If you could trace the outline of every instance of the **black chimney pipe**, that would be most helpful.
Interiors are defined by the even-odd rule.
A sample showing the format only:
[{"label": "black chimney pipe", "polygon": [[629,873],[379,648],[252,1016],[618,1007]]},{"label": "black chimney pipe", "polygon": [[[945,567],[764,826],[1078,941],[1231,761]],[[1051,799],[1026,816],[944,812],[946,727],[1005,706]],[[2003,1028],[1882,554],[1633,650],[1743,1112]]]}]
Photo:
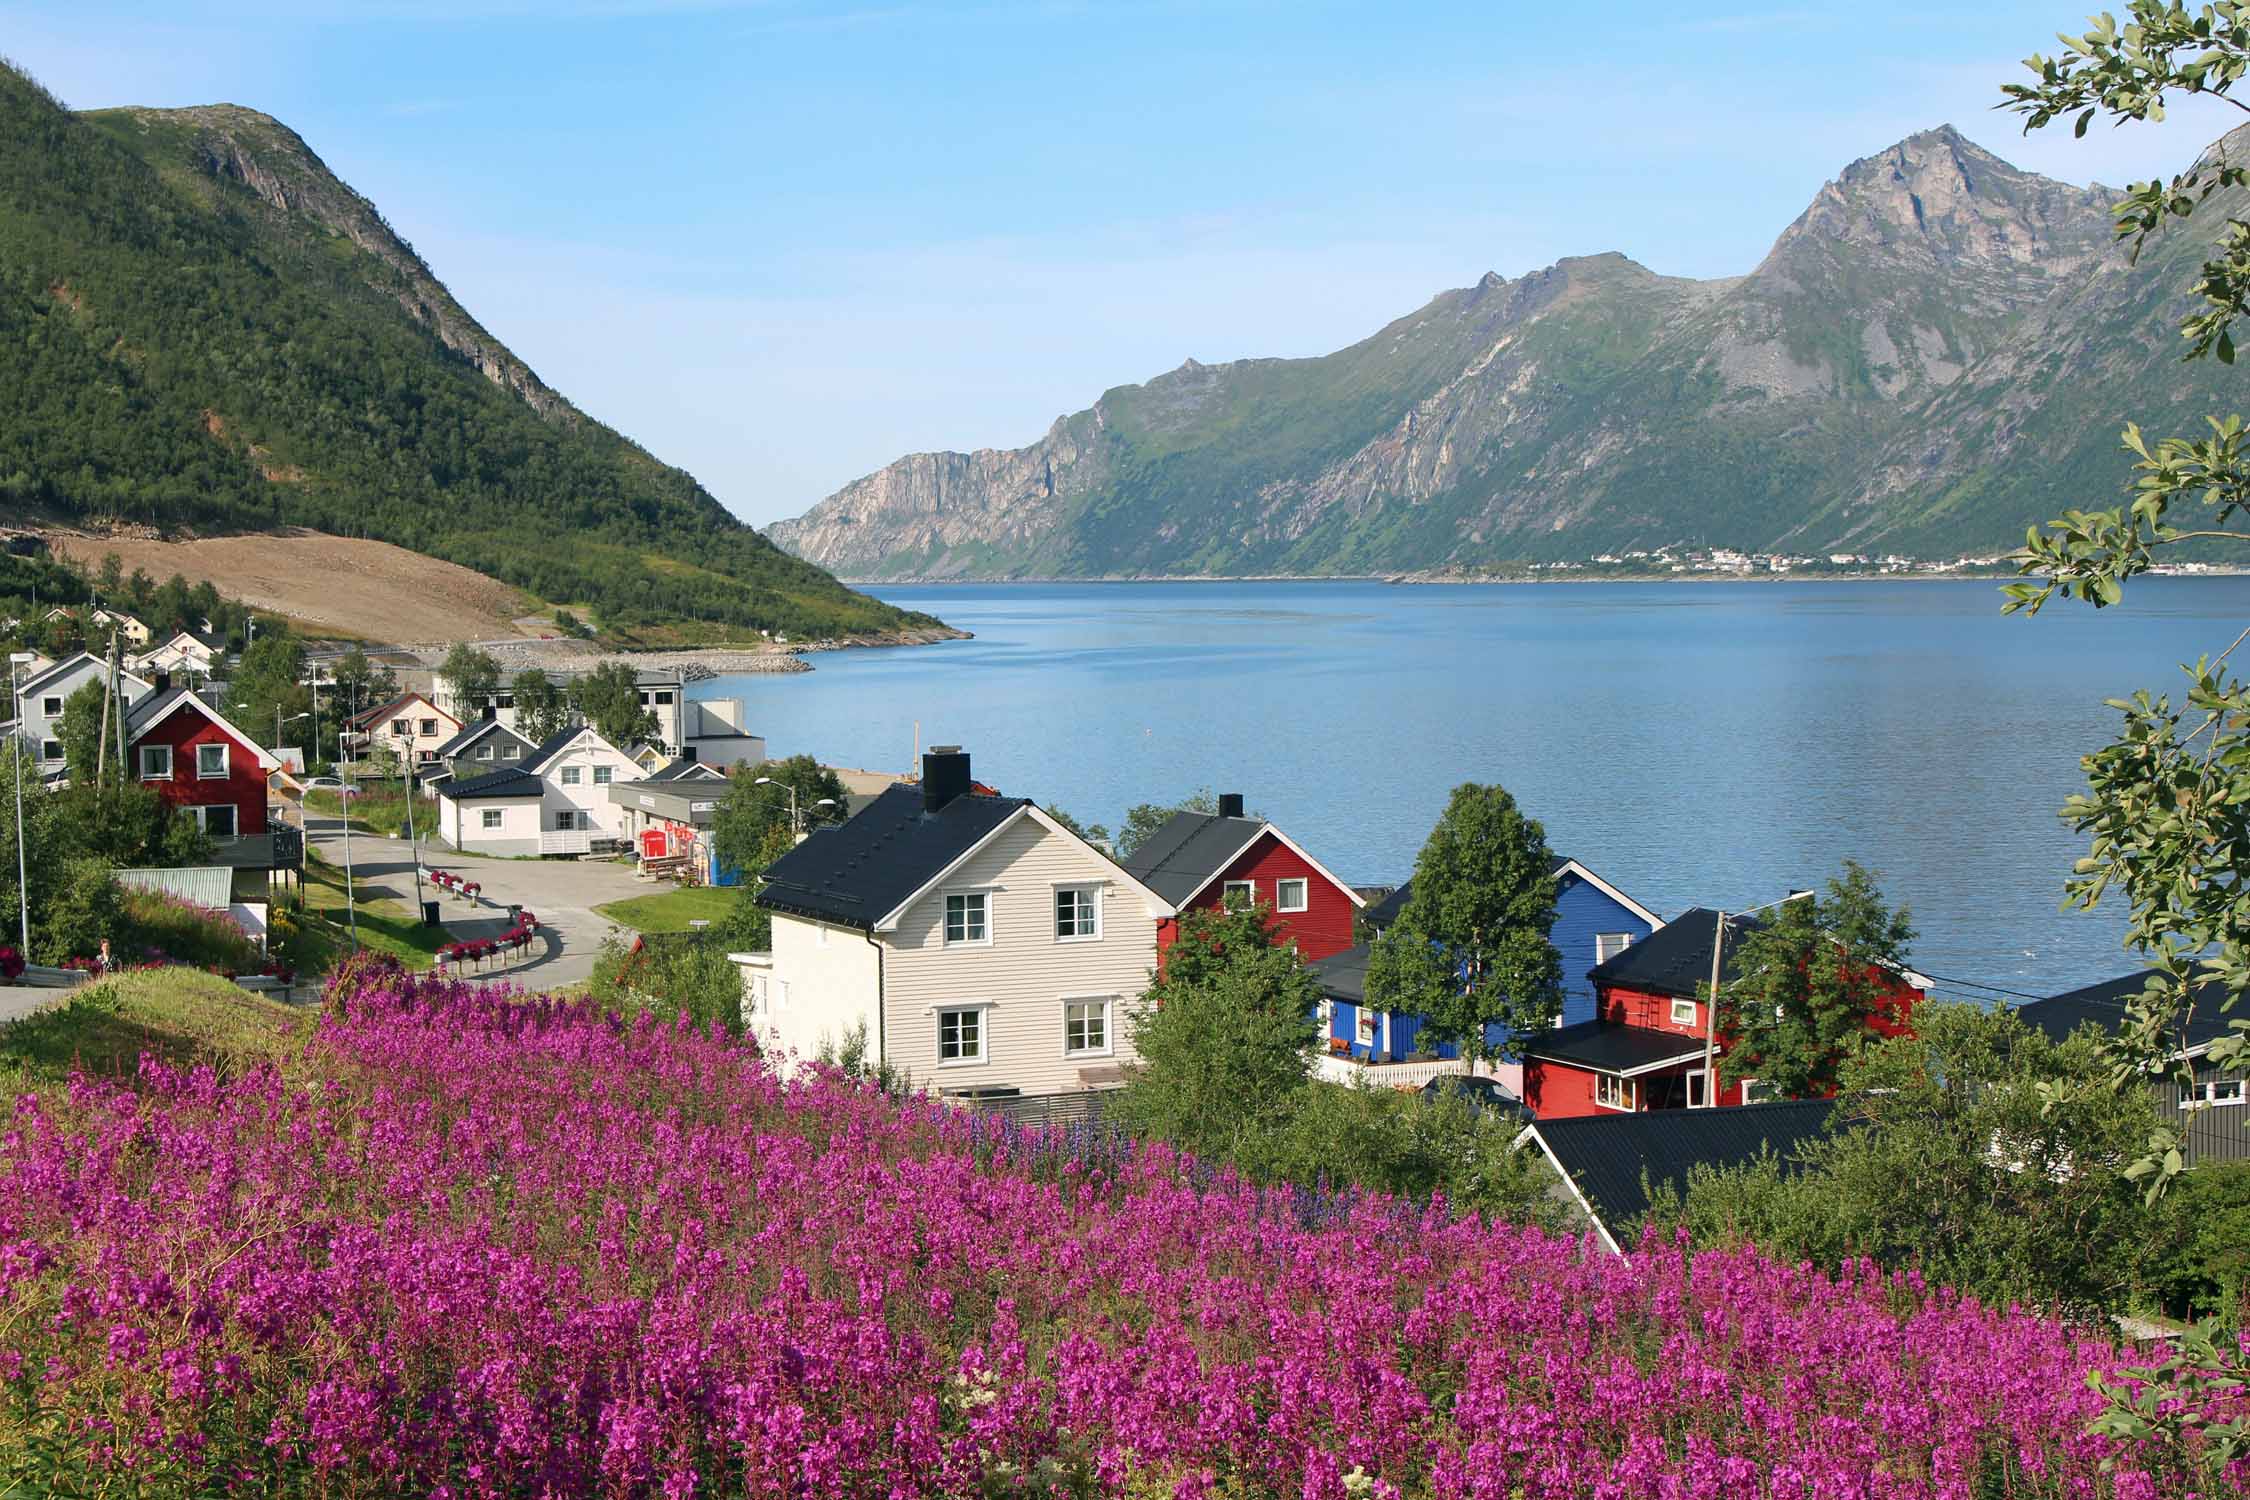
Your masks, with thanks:
[{"label": "black chimney pipe", "polygon": [[1239,793],[1224,793],[1218,797],[1218,815],[1227,818],[1240,819],[1245,817],[1244,805],[1244,796]]},{"label": "black chimney pipe", "polygon": [[965,795],[971,790],[970,756],[958,746],[931,746],[922,759],[922,785],[925,813],[935,813],[959,796]]}]

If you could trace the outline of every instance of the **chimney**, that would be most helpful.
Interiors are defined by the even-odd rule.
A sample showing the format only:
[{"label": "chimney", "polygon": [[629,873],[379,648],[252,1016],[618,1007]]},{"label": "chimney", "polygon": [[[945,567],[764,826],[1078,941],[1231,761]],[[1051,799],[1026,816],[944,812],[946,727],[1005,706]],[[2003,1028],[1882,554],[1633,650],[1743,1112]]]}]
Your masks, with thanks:
[{"label": "chimney", "polygon": [[922,785],[925,813],[935,813],[959,796],[967,794],[971,789],[970,756],[957,745],[931,746],[922,758]]},{"label": "chimney", "polygon": [[699,750],[692,746],[684,746],[679,754],[681,761],[688,764],[694,764],[698,762],[699,756]]},{"label": "chimney", "polygon": [[1245,817],[1243,795],[1239,793],[1224,793],[1218,797],[1218,815],[1227,818],[1241,819]]},{"label": "chimney", "polygon": [[496,721],[497,715],[497,704],[488,700],[481,709],[481,719],[486,722]]},{"label": "chimney", "polygon": [[171,685],[171,677],[169,671],[159,670],[152,674],[152,686],[153,694],[159,695],[167,691]]}]

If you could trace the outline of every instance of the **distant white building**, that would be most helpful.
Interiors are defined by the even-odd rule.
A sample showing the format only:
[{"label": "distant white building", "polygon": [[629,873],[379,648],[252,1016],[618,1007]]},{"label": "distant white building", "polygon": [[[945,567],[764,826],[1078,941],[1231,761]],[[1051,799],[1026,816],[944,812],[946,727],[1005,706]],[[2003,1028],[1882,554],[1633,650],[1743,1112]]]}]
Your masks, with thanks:
[{"label": "distant white building", "polygon": [[590,727],[578,726],[555,735],[514,768],[466,778],[457,774],[439,789],[440,835],[460,851],[502,855],[577,854],[589,852],[595,841],[625,839],[627,820],[609,792],[612,784],[641,780],[645,772],[633,758]]}]

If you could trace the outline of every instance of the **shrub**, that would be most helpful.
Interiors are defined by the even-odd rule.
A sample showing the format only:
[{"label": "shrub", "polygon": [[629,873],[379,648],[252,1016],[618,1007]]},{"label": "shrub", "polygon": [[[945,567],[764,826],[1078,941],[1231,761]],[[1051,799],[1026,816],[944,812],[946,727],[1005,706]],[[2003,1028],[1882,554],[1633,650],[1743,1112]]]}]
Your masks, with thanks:
[{"label": "shrub", "polygon": [[121,953],[136,953],[153,948],[182,963],[227,974],[255,971],[264,961],[253,941],[229,913],[207,909],[160,891],[128,889],[119,893]]}]

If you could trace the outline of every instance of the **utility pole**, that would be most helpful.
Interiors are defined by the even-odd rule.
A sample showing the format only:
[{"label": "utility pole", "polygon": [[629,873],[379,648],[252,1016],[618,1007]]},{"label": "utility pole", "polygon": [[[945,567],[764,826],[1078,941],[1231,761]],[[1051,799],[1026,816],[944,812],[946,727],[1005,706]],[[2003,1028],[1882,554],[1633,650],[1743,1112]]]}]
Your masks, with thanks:
[{"label": "utility pole", "polygon": [[95,787],[100,788],[106,782],[106,768],[111,731],[110,722],[116,691],[116,673],[112,670],[105,675],[101,722],[97,739],[97,761]]},{"label": "utility pole", "polygon": [[1723,910],[1716,913],[1709,992],[1706,1008],[1706,1032],[1703,1069],[1704,1108],[1716,1107],[1715,1066],[1716,1038],[1716,1020],[1721,982],[1722,956],[1727,920],[1727,914]]},{"label": "utility pole", "polygon": [[111,696],[117,701],[114,729],[120,782],[128,780],[129,776],[126,760],[126,745],[125,707],[121,694],[121,663],[116,659],[121,648],[113,631],[111,677]]},{"label": "utility pole", "polygon": [[13,786],[14,784],[18,863],[20,955],[25,962],[29,963],[30,949],[28,933],[28,887],[26,871],[25,834],[22,789],[22,750],[23,746],[21,696],[18,673],[20,667],[28,658],[28,653],[12,653],[10,659],[11,695],[14,700],[15,720],[10,736],[14,762]]}]

